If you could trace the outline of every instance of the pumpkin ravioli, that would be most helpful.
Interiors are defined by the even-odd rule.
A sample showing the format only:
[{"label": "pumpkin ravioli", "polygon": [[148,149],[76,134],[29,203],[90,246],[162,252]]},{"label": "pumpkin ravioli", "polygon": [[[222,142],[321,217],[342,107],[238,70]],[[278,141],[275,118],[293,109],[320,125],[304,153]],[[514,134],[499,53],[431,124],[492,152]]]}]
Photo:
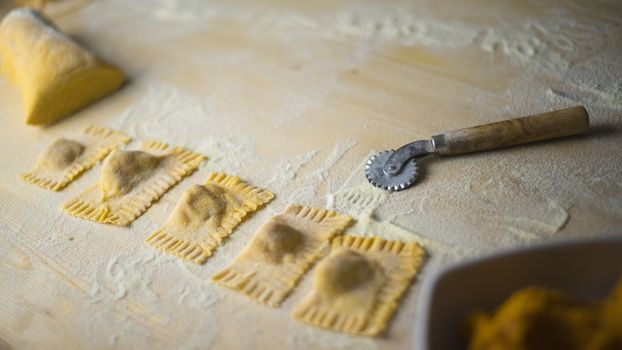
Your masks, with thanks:
[{"label": "pumpkin ravioli", "polygon": [[193,172],[206,157],[179,147],[171,147],[166,144],[156,141],[145,141],[139,150],[128,151],[116,150],[110,153],[103,163],[99,181],[74,198],[64,204],[63,209],[71,215],[85,219],[122,226],[128,225],[145,211],[167,191],[184,177]]},{"label": "pumpkin ravioli", "polygon": [[193,185],[185,191],[172,214],[165,224],[154,233],[146,240],[147,244],[162,251],[200,264],[204,263],[216,248],[248,214],[259,209],[263,205],[275,198],[273,193],[247,184],[238,177],[219,173],[211,173],[204,185]]},{"label": "pumpkin ravioli", "polygon": [[89,169],[106,156],[113,150],[118,148],[130,141],[129,137],[117,131],[103,127],[91,126],[84,130],[82,134],[72,139],[60,138],[44,149],[31,171],[19,174],[19,178],[25,181],[53,191],[60,191],[84,172]]},{"label": "pumpkin ravioli", "polygon": [[300,279],[317,259],[332,237],[344,230],[351,220],[351,217],[326,210],[297,205],[291,205],[282,213],[275,216],[261,226],[248,246],[236,259],[231,265],[213,276],[213,280],[227,287],[241,292],[256,301],[272,306],[278,306],[298,283]]},{"label": "pumpkin ravioli", "polygon": [[400,297],[407,289],[418,270],[424,255],[424,250],[416,243],[406,243],[386,240],[378,237],[359,237],[347,235],[333,238],[331,254],[319,263],[315,271],[313,289],[293,310],[292,315],[297,320],[320,327],[357,335],[377,336],[383,331],[396,308]]}]

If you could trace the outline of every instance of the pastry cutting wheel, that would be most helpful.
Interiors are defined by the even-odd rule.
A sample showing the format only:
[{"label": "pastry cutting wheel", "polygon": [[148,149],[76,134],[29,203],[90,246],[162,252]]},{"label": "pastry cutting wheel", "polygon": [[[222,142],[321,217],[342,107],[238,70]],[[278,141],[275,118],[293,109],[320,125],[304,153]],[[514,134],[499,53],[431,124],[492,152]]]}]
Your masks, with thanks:
[{"label": "pastry cutting wheel", "polygon": [[373,185],[379,188],[390,191],[400,191],[412,186],[415,182],[419,173],[417,159],[430,155],[454,155],[487,150],[584,133],[589,130],[589,117],[585,108],[581,106],[535,115],[456,130],[433,136],[428,140],[420,140],[407,144],[396,150],[384,151],[374,155],[368,160],[365,166],[365,174],[368,181]]}]

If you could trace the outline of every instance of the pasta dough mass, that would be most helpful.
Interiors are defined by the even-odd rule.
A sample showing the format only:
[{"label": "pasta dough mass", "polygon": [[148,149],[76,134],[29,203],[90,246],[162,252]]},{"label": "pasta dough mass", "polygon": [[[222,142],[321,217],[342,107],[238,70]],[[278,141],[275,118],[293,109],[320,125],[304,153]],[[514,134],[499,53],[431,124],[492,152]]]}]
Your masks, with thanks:
[{"label": "pasta dough mass", "polygon": [[21,93],[26,117],[26,123],[36,125],[51,123],[72,113],[88,105],[119,88],[125,79],[124,74],[118,69],[102,61],[65,35],[38,11],[27,8],[20,8],[10,12],[0,23],[0,58],[3,74],[18,87]]}]

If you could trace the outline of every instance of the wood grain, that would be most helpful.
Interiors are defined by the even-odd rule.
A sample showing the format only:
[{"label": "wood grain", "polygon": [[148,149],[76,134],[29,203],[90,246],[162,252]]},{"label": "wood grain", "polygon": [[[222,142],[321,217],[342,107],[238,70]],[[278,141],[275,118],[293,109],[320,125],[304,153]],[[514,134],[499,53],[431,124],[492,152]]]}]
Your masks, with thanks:
[{"label": "wood grain", "polygon": [[[499,41],[512,33],[496,32],[500,38],[488,37],[486,28],[500,23],[524,32],[527,24],[545,21],[560,8],[570,24],[583,24],[562,34],[580,30],[583,39],[600,29],[603,38],[617,33],[621,3],[601,14],[600,5],[574,0],[523,2],[396,0],[389,7],[385,2],[335,1],[150,1],[102,0],[55,20],[60,28],[127,72],[131,79],[121,91],[43,130],[23,125],[20,95],[4,78],[0,78],[0,260],[0,349],[329,349],[394,350],[411,348],[419,290],[437,269],[476,254],[548,240],[616,232],[622,227],[621,159],[611,156],[622,153],[619,135],[597,135],[507,152],[482,153],[479,157],[449,157],[425,164],[417,185],[405,192],[386,194],[368,185],[361,168],[372,151],[388,149],[447,130],[480,123],[482,116],[523,115],[585,103],[595,125],[620,121],[618,109],[602,107],[615,97],[593,90],[583,93],[564,80],[556,79],[540,69],[525,81],[515,81],[534,66],[508,57]],[[242,251],[262,223],[294,202],[324,208],[345,202],[354,203],[348,214],[359,215],[347,234],[366,234],[423,243],[428,255],[421,273],[405,295],[383,336],[374,339],[321,330],[292,320],[290,313],[312,288],[312,270],[279,308],[266,307],[208,281]],[[74,135],[93,123],[121,130],[137,139],[129,148],[151,138],[202,152],[210,161],[165,195],[129,227],[102,225],[65,215],[59,207],[99,179],[100,164],[58,194],[19,181],[17,174],[31,168],[41,150],[57,138]],[[210,171],[227,171],[275,193],[276,199],[241,225],[202,267],[160,253],[143,243],[169,216],[186,187],[204,181]],[[622,54],[622,40],[603,40],[602,46],[573,41],[572,52],[582,54],[581,70],[600,76],[588,59]],[[463,45],[451,46],[427,36],[453,36],[455,21],[482,29],[482,35]],[[538,32],[538,50],[531,59],[538,59],[561,41]],[[548,87],[567,92],[568,98],[545,95]],[[613,76],[596,87],[618,86]],[[0,1],[0,15],[8,9],[11,1]],[[574,84],[577,71],[562,75]],[[402,15],[421,16],[402,24]],[[489,44],[494,53],[481,48],[482,40]]]},{"label": "wood grain", "polygon": [[583,106],[576,107],[503,121],[451,131],[435,137],[435,144],[439,153],[443,155],[454,155],[493,149],[509,146],[579,134],[587,132],[589,128],[589,115]]}]

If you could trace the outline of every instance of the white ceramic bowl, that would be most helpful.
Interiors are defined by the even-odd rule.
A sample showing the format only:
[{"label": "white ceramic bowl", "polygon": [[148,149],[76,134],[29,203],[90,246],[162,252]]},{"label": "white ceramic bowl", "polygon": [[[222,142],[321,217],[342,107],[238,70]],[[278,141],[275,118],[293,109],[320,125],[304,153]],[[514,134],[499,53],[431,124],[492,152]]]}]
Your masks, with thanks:
[{"label": "white ceramic bowl", "polygon": [[417,325],[414,335],[415,350],[426,350],[463,349],[467,346],[461,338],[461,330],[465,320],[472,311],[479,309],[491,311],[515,291],[526,286],[536,285],[559,290],[571,296],[585,300],[602,299],[608,295],[622,274],[622,236],[597,238],[586,240],[549,243],[539,246],[517,249],[457,264],[441,270],[425,282],[420,296]]}]

